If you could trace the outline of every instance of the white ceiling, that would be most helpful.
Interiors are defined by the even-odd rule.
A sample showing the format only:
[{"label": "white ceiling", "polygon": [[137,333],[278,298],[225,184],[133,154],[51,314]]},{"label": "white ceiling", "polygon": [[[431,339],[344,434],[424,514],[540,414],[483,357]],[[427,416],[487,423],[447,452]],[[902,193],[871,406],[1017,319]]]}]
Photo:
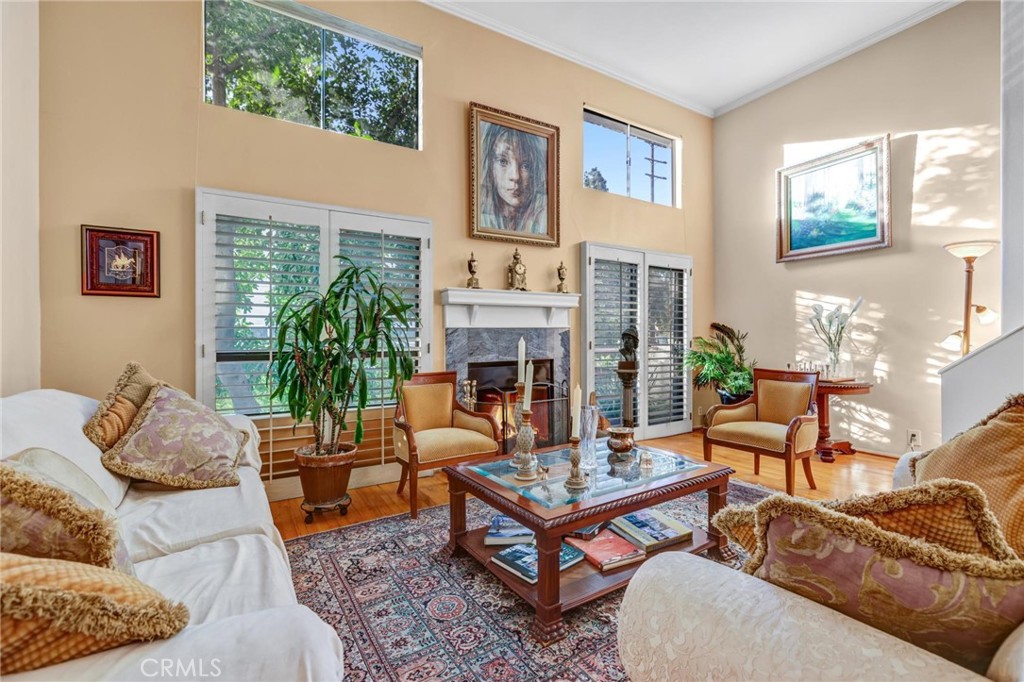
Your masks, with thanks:
[{"label": "white ceiling", "polygon": [[817,0],[797,2],[757,1],[753,2],[713,1],[628,2],[622,1],[528,2],[518,1],[424,0],[428,4],[620,79],[706,115],[719,115],[956,5],[960,0],[922,1]]}]

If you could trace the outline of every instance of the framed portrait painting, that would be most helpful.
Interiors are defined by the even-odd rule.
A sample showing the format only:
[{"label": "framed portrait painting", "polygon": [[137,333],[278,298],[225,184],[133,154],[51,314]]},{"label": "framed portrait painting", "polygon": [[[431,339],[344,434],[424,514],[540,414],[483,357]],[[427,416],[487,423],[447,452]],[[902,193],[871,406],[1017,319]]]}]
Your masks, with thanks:
[{"label": "framed portrait painting", "polygon": [[776,176],[777,208],[777,263],[889,247],[892,243],[890,211],[890,139],[888,135],[799,164],[779,169]]},{"label": "framed portrait painting", "polygon": [[551,246],[559,246],[559,176],[558,171],[559,129],[555,126],[471,102],[470,109],[470,237]]},{"label": "framed portrait painting", "polygon": [[153,297],[160,297],[159,248],[159,232],[86,225],[82,225],[82,295],[95,295]]}]

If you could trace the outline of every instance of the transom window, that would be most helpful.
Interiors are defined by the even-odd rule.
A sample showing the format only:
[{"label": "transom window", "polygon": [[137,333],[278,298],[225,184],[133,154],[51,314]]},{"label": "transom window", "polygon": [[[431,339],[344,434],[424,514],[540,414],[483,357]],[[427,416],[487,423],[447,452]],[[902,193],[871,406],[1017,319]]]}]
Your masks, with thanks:
[{"label": "transom window", "polygon": [[670,138],[589,110],[584,110],[584,186],[595,190],[609,192],[667,206],[676,206],[675,152],[676,141]]},{"label": "transom window", "polygon": [[207,0],[205,7],[205,100],[212,104],[419,150],[420,146],[420,85],[421,47],[289,0]]}]

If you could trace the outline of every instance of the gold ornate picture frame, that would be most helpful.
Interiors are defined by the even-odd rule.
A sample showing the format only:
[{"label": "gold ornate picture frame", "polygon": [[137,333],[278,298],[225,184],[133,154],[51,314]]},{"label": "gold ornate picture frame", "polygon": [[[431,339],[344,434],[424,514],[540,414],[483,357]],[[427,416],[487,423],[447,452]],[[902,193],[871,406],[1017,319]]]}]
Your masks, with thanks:
[{"label": "gold ornate picture frame", "polygon": [[475,238],[557,247],[560,243],[559,224],[559,128],[555,126],[476,103],[470,103],[470,237]]},{"label": "gold ornate picture frame", "polygon": [[892,247],[890,203],[890,135],[885,135],[821,157],[777,170],[776,181],[777,207],[777,262],[782,262]]}]

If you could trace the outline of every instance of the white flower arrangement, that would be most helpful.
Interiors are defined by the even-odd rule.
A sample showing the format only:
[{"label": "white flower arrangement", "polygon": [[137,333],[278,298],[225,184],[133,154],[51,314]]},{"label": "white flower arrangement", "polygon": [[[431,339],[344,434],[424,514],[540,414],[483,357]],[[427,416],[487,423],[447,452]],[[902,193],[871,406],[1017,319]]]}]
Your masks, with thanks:
[{"label": "white flower arrangement", "polygon": [[837,362],[843,339],[848,325],[863,302],[863,297],[858,297],[848,313],[843,312],[843,304],[838,304],[829,314],[824,314],[824,307],[816,303],[812,307],[814,314],[807,319],[817,335],[825,344],[829,351],[832,361]]}]

